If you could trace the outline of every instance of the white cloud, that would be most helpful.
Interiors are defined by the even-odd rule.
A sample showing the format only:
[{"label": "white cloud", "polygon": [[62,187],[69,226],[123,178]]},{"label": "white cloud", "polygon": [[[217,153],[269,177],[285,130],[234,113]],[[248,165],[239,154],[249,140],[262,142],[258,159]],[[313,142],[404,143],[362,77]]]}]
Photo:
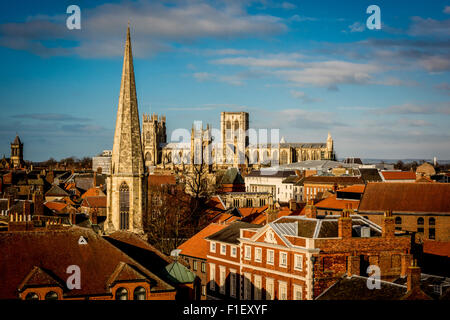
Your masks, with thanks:
[{"label": "white cloud", "polygon": [[243,57],[238,57],[234,58],[227,58],[210,61],[213,63],[218,64],[233,65],[237,66],[254,67],[281,68],[295,68],[302,67],[306,64],[291,59],[277,58],[265,58]]},{"label": "white cloud", "polygon": [[409,29],[408,34],[415,36],[422,36],[441,37],[446,38],[450,37],[450,19],[440,21],[429,18],[425,19],[420,17],[412,17],[412,23]]},{"label": "white cloud", "polygon": [[450,69],[450,57],[448,56],[430,56],[425,58],[424,58],[419,61],[420,63],[427,71],[432,72],[436,72],[449,71]]},{"label": "white cloud", "polygon": [[443,11],[444,13],[449,14],[450,14],[450,6],[445,6],[444,10]]},{"label": "white cloud", "polygon": [[309,97],[306,93],[302,91],[292,90],[290,92],[291,96],[303,102],[301,103],[310,103],[314,102],[321,101],[321,99],[317,99]]},{"label": "white cloud", "polygon": [[[237,38],[270,36],[288,30],[281,18],[269,15],[246,13],[244,4],[237,2],[215,2],[214,5],[206,1],[194,1],[180,2],[175,6],[152,2],[123,2],[115,4],[104,4],[91,9],[84,9],[81,30],[70,31],[57,19],[42,15],[32,17],[21,23],[8,23],[0,26],[0,34],[2,38],[0,45],[15,49],[25,50],[42,55],[57,55],[78,54],[85,57],[98,56],[120,56],[123,52],[123,40],[128,19],[132,18],[131,22],[133,37],[133,48],[137,56],[146,56],[162,50],[167,50],[175,42],[184,43],[191,42],[204,38],[228,39]],[[45,40],[57,40],[62,39],[77,42],[73,48],[60,47],[56,48],[47,46]]]},{"label": "white cloud", "polygon": [[363,32],[365,29],[365,25],[359,22],[354,22],[352,25],[348,26],[348,27],[352,33],[355,32]]}]

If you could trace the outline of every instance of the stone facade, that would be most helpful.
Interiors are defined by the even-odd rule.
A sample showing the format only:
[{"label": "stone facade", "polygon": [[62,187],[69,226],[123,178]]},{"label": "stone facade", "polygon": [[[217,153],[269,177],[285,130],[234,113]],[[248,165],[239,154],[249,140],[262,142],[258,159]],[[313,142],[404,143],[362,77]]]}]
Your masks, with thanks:
[{"label": "stone facade", "polygon": [[107,180],[107,219],[105,225],[105,230],[107,234],[118,230],[128,230],[142,235],[144,231],[144,216],[146,213],[147,186],[145,178],[145,171],[143,154],[142,150],[138,108],[135,83],[130,35],[130,31],[128,27],[125,49],[122,77],[113,147],[110,175]]}]

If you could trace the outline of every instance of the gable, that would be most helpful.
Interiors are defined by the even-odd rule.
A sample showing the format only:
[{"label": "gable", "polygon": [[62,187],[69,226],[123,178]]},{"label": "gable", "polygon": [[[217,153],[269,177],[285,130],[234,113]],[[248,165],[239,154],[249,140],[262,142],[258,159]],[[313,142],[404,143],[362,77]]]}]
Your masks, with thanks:
[{"label": "gable", "polygon": [[256,242],[260,242],[270,244],[274,244],[282,246],[286,246],[287,245],[275,231],[269,226],[268,225],[267,229],[260,234],[256,236]]}]

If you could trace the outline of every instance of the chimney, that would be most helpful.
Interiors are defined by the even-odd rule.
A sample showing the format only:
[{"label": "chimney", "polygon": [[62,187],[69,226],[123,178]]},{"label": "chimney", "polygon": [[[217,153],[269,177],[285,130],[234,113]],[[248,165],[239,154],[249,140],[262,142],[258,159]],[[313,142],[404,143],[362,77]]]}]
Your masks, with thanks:
[{"label": "chimney", "polygon": [[421,269],[417,265],[417,260],[415,259],[413,260],[412,260],[411,264],[408,269],[407,280],[407,288],[408,292],[411,291],[416,288],[420,288],[421,273]]},{"label": "chimney", "polygon": [[76,225],[76,213],[72,211],[69,214],[71,224],[74,225]]},{"label": "chimney", "polygon": [[382,223],[382,237],[387,238],[393,238],[395,235],[395,223],[394,219],[392,215],[392,211],[391,210],[387,210],[384,215],[384,219]]},{"label": "chimney", "polygon": [[93,175],[93,187],[95,188],[97,184],[96,182],[97,178],[96,180],[97,176],[96,178],[96,172],[94,172]]},{"label": "chimney", "polygon": [[309,200],[305,208],[305,216],[308,218],[317,218],[317,209],[314,205],[314,204],[313,200]]},{"label": "chimney", "polygon": [[44,211],[43,202],[43,196],[41,193],[35,192],[34,192],[32,196],[32,201],[34,205],[34,215],[43,215]]},{"label": "chimney", "polygon": [[29,201],[25,200],[23,203],[23,215],[26,216],[30,215],[31,213],[31,205]]},{"label": "chimney", "polygon": [[93,208],[95,209],[91,210],[91,222],[93,225],[97,225],[98,224],[98,220],[97,218],[98,214],[97,212],[97,208]]},{"label": "chimney", "polygon": [[341,216],[338,220],[338,237],[343,238],[351,238],[352,236],[352,218],[350,217],[351,211],[350,206],[347,204],[345,209],[343,209]]},{"label": "chimney", "polygon": [[289,208],[292,212],[293,211],[297,210],[297,204],[295,200],[293,199],[292,198],[289,202]]}]

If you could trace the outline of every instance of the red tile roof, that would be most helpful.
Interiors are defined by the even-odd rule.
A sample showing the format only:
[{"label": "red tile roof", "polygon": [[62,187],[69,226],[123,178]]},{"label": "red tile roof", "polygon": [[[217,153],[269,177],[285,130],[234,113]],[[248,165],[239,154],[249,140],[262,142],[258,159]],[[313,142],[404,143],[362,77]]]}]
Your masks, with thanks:
[{"label": "red tile roof", "polygon": [[443,242],[431,240],[424,240],[423,247],[423,251],[424,253],[437,255],[450,257],[450,242]]},{"label": "red tile roof", "polygon": [[176,179],[174,175],[149,175],[148,182],[149,180],[149,185],[175,185],[176,183]]},{"label": "red tile roof", "polygon": [[53,210],[59,212],[63,212],[69,204],[62,202],[45,202],[44,205],[51,210]]},{"label": "red tile roof", "polygon": [[450,184],[444,183],[381,183],[369,183],[366,187],[365,191],[361,199],[359,207],[359,212],[383,212],[390,209],[394,212],[408,212],[412,213],[416,212],[437,213],[450,213]]},{"label": "red tile roof", "polygon": [[209,236],[223,229],[229,225],[224,224],[220,224],[212,223],[203,229],[185,242],[177,248],[182,250],[179,254],[194,257],[204,259],[206,260],[206,256],[208,251],[208,242],[204,238]]},{"label": "red tile roof", "polygon": [[107,197],[105,196],[89,196],[84,199],[81,205],[82,207],[97,208],[106,208],[107,204]]},{"label": "red tile roof", "polygon": [[[123,262],[138,269],[142,273],[154,284],[152,290],[167,290],[172,291],[173,287],[163,281],[123,252],[89,229],[77,227],[72,227],[65,229],[57,230],[15,232],[0,232],[0,247],[1,265],[0,280],[1,286],[0,299],[17,299],[17,288],[37,265],[41,269],[51,271],[52,277],[64,283],[68,276],[66,272],[68,265],[78,265],[81,270],[81,289],[67,291],[64,295],[71,297],[87,295],[108,294],[107,282],[111,277],[119,264]],[[81,235],[87,240],[87,244],[81,245],[77,243]]]},{"label": "red tile roof", "polygon": [[80,197],[83,199],[87,197],[97,197],[101,196],[106,197],[105,192],[104,194],[100,187],[94,187],[89,189]]},{"label": "red tile roof", "polygon": [[358,200],[344,200],[336,199],[336,195],[334,195],[321,201],[314,205],[319,209],[333,209],[340,210],[345,209],[347,205],[351,205],[351,207],[355,209],[358,208],[359,202]]},{"label": "red tile roof", "polygon": [[416,179],[416,175],[414,172],[410,171],[381,171],[381,174],[385,180],[414,180]]},{"label": "red tile roof", "polygon": [[344,192],[359,193],[363,193],[365,189],[365,185],[354,185],[340,189],[339,189],[336,191]]}]

